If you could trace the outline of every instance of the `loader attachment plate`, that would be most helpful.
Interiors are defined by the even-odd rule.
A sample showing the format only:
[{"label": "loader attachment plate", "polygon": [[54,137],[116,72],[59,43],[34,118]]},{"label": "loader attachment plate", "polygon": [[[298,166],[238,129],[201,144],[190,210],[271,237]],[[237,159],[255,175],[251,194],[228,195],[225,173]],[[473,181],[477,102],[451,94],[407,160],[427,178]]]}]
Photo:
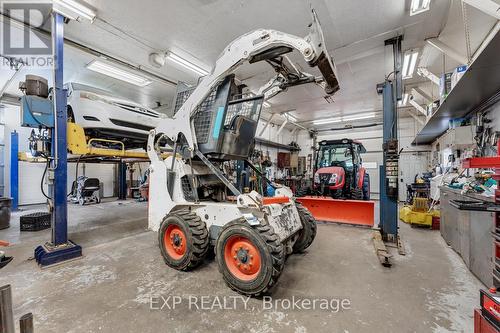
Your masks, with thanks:
[{"label": "loader attachment plate", "polygon": [[310,211],[316,220],[328,222],[342,223],[370,227],[374,227],[374,220],[375,216],[374,212],[375,206],[375,201],[345,200],[339,200],[326,197],[307,196],[297,198],[295,199]]}]

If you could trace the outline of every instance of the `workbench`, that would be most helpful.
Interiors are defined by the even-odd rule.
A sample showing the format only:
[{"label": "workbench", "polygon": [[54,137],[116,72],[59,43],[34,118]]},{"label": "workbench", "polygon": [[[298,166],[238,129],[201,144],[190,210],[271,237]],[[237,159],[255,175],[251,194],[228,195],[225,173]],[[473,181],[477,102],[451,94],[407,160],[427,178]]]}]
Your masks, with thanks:
[{"label": "workbench", "polygon": [[494,251],[492,235],[494,212],[482,211],[461,210],[453,206],[449,200],[457,200],[462,201],[475,200],[489,202],[494,202],[494,197],[487,197],[473,193],[462,195],[460,190],[450,188],[442,186],[440,189],[441,193],[440,198],[440,207],[441,211],[440,226],[440,231],[443,238],[450,247],[460,255],[471,272],[487,287],[493,286],[493,278],[492,274],[494,267],[492,256]]}]

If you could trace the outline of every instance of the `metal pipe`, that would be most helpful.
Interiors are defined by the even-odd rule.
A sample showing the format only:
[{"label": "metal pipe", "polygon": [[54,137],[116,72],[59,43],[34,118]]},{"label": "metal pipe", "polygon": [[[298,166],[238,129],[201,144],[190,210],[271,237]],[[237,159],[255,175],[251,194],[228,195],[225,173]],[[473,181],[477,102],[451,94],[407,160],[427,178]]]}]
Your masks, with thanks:
[{"label": "metal pipe", "polygon": [[19,319],[20,333],[34,333],[33,319],[33,315],[32,313],[28,313],[24,315]]},{"label": "metal pipe", "polygon": [[15,333],[15,329],[13,313],[12,302],[12,293],[10,285],[5,285],[0,288],[0,333]]}]

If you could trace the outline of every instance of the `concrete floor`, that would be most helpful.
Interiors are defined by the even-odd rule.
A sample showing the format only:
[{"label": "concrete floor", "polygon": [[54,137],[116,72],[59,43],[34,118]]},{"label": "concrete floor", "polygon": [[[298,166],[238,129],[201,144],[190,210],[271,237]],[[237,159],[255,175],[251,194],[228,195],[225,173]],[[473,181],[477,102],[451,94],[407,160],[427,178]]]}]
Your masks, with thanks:
[{"label": "concrete floor", "polygon": [[[382,267],[374,253],[370,230],[347,226],[327,224],[319,225],[317,238],[306,254],[290,256],[273,295],[273,299],[348,299],[351,307],[337,312],[318,308],[314,310],[296,309],[288,310],[286,301],[270,310],[264,308],[263,300],[250,299],[245,309],[243,299],[232,298],[238,295],[226,287],[213,260],[208,260],[197,270],[185,273],[172,270],[164,264],[157,245],[156,234],[147,230],[146,203],[112,201],[85,207],[69,205],[71,239],[84,247],[84,258],[41,271],[32,258],[35,246],[50,239],[50,231],[19,234],[19,215],[29,212],[13,213],[11,229],[0,231],[0,238],[14,243],[7,253],[16,257],[13,262],[0,271],[0,285],[12,284],[16,321],[23,313],[34,312],[36,332],[241,332],[473,332],[473,308],[479,305],[479,289],[484,287],[467,269],[459,256],[446,246],[438,231],[413,229],[402,223],[401,232],[408,252],[406,256],[395,255],[395,265],[390,269]],[[179,296],[182,303],[173,309],[158,309],[162,304],[160,297]],[[226,300],[228,309],[209,306],[217,300]],[[231,306],[236,300],[236,309]]]}]

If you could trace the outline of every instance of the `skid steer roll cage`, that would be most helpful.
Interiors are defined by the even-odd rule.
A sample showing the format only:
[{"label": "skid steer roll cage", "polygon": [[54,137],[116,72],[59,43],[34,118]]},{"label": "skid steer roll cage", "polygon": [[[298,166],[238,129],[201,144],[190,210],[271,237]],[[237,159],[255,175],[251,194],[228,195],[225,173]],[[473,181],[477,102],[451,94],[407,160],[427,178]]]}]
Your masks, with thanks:
[{"label": "skid steer roll cage", "polygon": [[[161,158],[157,143],[160,137],[168,137],[173,144],[173,151],[175,157],[178,149],[179,139],[184,138],[190,157],[198,156],[236,196],[241,194],[229,181],[217,167],[213,164],[197,150],[196,134],[192,120],[197,108],[211,92],[215,88],[230,74],[247,61],[251,63],[265,60],[278,71],[277,76],[269,81],[259,90],[259,94],[263,94],[265,99],[276,95],[290,86],[314,82],[323,88],[327,94],[333,94],[339,89],[335,67],[325,45],[323,33],[316,12],[312,9],[312,22],[309,26],[311,32],[305,37],[299,37],[278,31],[266,29],[259,29],[241,36],[229,44],[220,55],[211,73],[204,77],[175,115],[170,119],[163,119],[157,128],[151,131],[148,140],[148,155],[152,161]],[[278,63],[272,61],[296,49],[311,67],[318,67],[323,77],[316,77],[309,74],[299,72],[286,56],[283,56],[299,74],[298,80],[287,84],[285,76],[274,66],[283,66],[282,62]],[[173,170],[174,158],[172,162],[171,170]]]}]

